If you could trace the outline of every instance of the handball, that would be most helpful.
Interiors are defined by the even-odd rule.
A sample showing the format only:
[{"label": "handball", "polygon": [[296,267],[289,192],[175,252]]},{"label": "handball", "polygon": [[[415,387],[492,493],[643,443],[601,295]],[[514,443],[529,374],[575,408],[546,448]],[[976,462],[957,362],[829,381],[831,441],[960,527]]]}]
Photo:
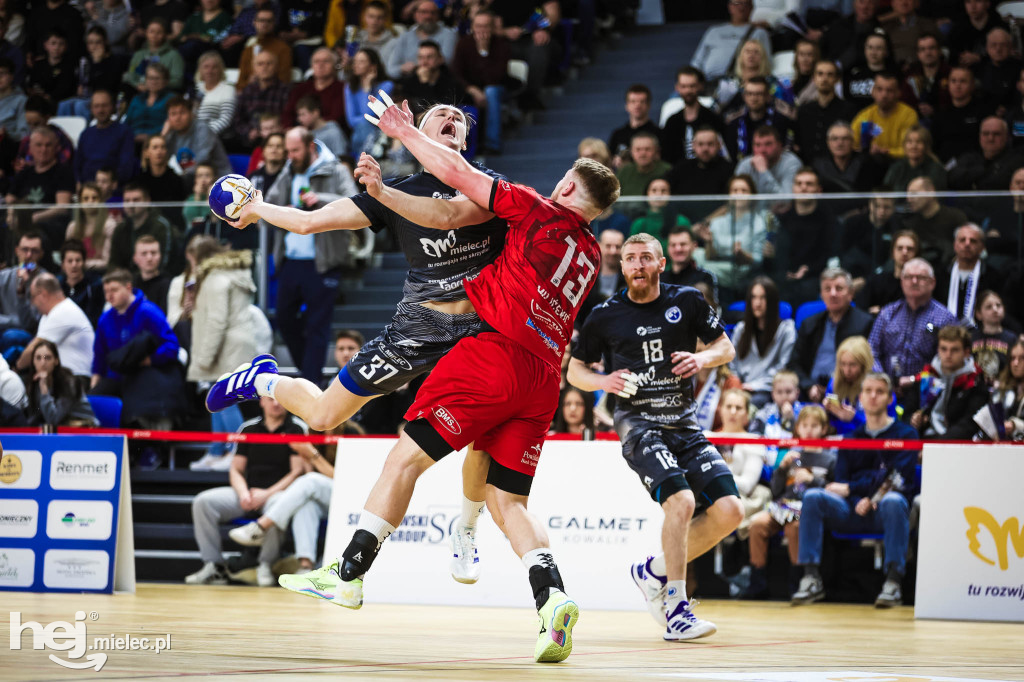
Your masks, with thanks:
[{"label": "handball", "polygon": [[214,214],[224,220],[236,220],[239,216],[243,207],[252,199],[255,193],[255,189],[250,180],[239,174],[229,174],[218,179],[211,188],[208,201],[210,207]]}]

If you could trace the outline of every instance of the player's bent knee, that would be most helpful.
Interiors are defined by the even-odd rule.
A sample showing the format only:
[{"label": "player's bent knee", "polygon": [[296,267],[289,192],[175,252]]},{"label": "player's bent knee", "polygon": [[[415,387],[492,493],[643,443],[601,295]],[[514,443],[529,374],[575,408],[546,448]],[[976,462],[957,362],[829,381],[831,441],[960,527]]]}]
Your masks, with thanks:
[{"label": "player's bent knee", "polygon": [[709,516],[715,520],[720,526],[728,528],[729,532],[739,526],[744,519],[745,513],[742,503],[738,497],[733,496],[729,496],[718,499],[708,511]]},{"label": "player's bent knee", "polygon": [[696,505],[694,496],[691,490],[681,490],[676,492],[663,502],[662,506],[666,515],[666,519],[672,519],[687,524],[694,514]]}]

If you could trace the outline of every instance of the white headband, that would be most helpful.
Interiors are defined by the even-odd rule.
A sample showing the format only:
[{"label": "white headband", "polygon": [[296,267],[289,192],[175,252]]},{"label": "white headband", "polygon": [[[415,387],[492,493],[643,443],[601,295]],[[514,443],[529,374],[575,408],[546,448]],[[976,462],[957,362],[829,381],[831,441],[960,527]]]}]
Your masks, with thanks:
[{"label": "white headband", "polygon": [[418,129],[422,130],[427,120],[434,111],[441,108],[453,110],[462,113],[464,122],[465,122],[465,114],[461,112],[462,111],[453,105],[437,104],[426,111],[422,116],[419,124]]}]

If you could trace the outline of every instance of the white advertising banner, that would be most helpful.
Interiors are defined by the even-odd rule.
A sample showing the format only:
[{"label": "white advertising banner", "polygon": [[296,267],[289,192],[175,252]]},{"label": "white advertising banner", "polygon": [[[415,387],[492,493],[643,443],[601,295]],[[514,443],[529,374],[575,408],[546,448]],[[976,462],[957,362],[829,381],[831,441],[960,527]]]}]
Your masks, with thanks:
[{"label": "white advertising banner", "polygon": [[919,618],[1024,622],[1024,497],[1020,488],[1024,477],[1024,452],[1020,447],[991,445],[965,446],[926,445],[923,452],[921,513],[915,615]]},{"label": "white advertising banner", "polygon": [[[530,510],[544,525],[568,593],[581,604],[598,609],[643,610],[643,599],[629,575],[630,565],[660,551],[660,533],[663,515],[623,459],[619,442],[552,441],[545,444],[530,498]],[[366,602],[495,606],[529,606],[533,602],[526,569],[486,512],[479,522],[477,534],[482,574],[476,585],[455,583],[448,572],[451,553],[448,537],[461,511],[461,470],[464,454],[459,452],[444,459],[421,476],[406,517],[394,534],[387,540],[366,579],[364,590]],[[325,552],[328,562],[341,553],[351,538],[368,493],[379,474],[394,439],[352,439],[339,442],[338,454],[360,464],[340,468],[334,485]]]}]

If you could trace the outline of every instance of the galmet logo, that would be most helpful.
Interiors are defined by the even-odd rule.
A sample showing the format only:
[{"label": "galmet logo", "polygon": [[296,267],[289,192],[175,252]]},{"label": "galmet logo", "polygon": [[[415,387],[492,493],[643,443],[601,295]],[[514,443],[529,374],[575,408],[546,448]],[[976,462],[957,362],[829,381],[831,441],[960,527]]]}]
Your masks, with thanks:
[{"label": "galmet logo", "polygon": [[981,550],[982,546],[978,536],[982,529],[986,529],[994,542],[997,554],[997,559],[1000,570],[1004,571],[1008,570],[1009,564],[1008,546],[1012,545],[1018,558],[1024,559],[1024,527],[1016,517],[1011,517],[1001,524],[987,510],[977,507],[965,507],[963,513],[969,525],[966,535],[969,541],[969,550],[980,560],[990,565],[996,565],[996,561],[985,555]]}]

